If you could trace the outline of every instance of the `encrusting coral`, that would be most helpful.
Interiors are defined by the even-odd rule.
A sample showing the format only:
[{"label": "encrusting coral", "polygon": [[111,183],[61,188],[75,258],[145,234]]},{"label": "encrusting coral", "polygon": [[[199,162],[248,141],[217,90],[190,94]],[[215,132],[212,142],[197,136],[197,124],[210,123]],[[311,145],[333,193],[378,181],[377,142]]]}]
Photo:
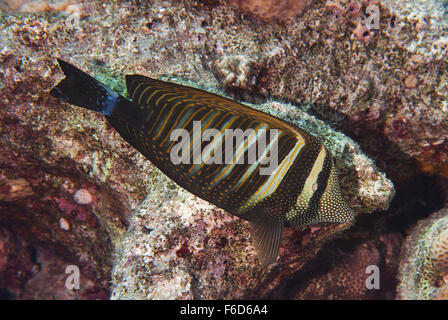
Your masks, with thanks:
[{"label": "encrusting coral", "polygon": [[400,265],[399,284],[397,290],[397,298],[402,299],[435,299],[439,294],[443,295],[446,290],[440,287],[447,287],[448,261],[448,209],[444,208],[424,220],[420,221],[407,238],[402,248],[400,256]]},{"label": "encrusting coral", "polygon": [[448,280],[447,275],[448,277],[448,227],[447,227],[441,231],[431,246],[430,254],[431,260],[432,265],[434,269],[435,275],[440,281],[445,281],[444,279]]}]

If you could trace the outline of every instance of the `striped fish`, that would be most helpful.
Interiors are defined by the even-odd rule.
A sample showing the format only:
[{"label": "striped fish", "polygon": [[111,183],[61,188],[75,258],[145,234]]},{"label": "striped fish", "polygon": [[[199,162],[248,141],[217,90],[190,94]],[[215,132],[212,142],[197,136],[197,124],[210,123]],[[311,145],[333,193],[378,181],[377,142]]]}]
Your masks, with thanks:
[{"label": "striped fish", "polygon": [[[131,100],[126,99],[67,62],[57,60],[66,77],[51,90],[50,94],[69,103],[103,113],[122,137],[176,183],[190,192],[243,219],[250,221],[254,227],[255,243],[261,263],[266,266],[274,262],[277,257],[284,227],[300,227],[323,223],[343,223],[353,220],[354,214],[341,195],[334,158],[319,140],[305,131],[282,120],[226,98],[197,89],[137,75],[126,75],[127,89]],[[269,175],[262,171],[270,167]]]}]

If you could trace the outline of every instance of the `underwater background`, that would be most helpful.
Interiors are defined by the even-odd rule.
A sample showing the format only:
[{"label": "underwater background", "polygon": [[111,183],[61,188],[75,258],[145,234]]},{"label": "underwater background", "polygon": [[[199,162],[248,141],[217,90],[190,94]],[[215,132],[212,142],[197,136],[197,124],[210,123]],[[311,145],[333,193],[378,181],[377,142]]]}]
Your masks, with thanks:
[{"label": "underwater background", "polygon": [[[448,67],[448,14],[445,1],[427,0],[396,1],[354,0],[277,0],[55,1],[0,0],[0,299],[448,299]],[[266,270],[259,264],[248,223],[195,196],[175,184],[120,137],[102,115],[63,103],[47,94],[63,76],[55,58],[67,60],[121,94],[126,94],[124,75],[137,74],[191,86],[226,96],[292,123],[319,137],[336,158],[343,196],[358,216],[354,223],[285,229],[278,260]],[[73,281],[73,270],[79,270],[79,286]]]}]

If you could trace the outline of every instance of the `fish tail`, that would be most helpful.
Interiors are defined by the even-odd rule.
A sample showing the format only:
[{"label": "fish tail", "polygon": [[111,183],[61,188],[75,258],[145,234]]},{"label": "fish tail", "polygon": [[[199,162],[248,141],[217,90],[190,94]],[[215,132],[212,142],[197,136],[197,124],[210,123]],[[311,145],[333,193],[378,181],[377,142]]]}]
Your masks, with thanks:
[{"label": "fish tail", "polygon": [[143,118],[141,108],[135,103],[123,97],[86,73],[67,62],[57,58],[59,65],[66,77],[60,82],[50,91],[50,95],[71,104],[99,112],[109,117],[129,121],[132,125],[141,127]]}]

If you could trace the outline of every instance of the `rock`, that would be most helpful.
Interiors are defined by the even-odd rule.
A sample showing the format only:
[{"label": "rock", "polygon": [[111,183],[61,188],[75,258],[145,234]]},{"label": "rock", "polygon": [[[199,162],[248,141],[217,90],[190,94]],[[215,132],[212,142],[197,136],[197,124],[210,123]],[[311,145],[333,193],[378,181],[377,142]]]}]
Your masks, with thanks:
[{"label": "rock", "polygon": [[[252,103],[254,107],[293,122],[320,136],[337,158],[344,196],[362,219],[383,220],[392,212],[385,214],[394,193],[391,177],[400,190],[418,183],[416,176],[422,173],[448,177],[447,153],[447,66],[442,57],[444,32],[439,33],[438,49],[425,46],[438,26],[420,24],[417,34],[411,16],[399,9],[394,1],[382,2],[380,30],[369,30],[369,40],[356,36],[366,25],[366,1],[313,2],[299,18],[286,23],[266,22],[229,7],[226,2],[208,1],[127,1],[119,4],[99,1],[81,1],[83,18],[76,24],[69,24],[67,14],[4,15],[0,32],[0,169],[0,223],[27,245],[39,244],[42,251],[49,252],[60,265],[75,264],[92,284],[93,291],[104,293],[111,289],[113,298],[252,298],[273,295],[283,282],[310,266],[322,248],[341,238],[354,239],[348,225],[312,227],[285,232],[279,260],[265,273],[258,264],[248,225],[177,187],[119,137],[100,115],[60,103],[48,95],[48,90],[63,77],[56,63],[56,57],[70,61],[119,92],[125,93],[124,74],[139,74],[195,86],[223,95],[228,94]],[[32,274],[5,286],[17,298],[32,297],[42,283],[51,278],[52,268],[46,268],[35,281]],[[350,270],[340,265],[303,289],[294,287],[295,297],[331,297],[317,294],[314,284],[325,283],[332,277]],[[362,238],[368,249],[353,244],[354,257],[383,252],[377,240]],[[19,194],[7,202],[9,181],[26,179]],[[403,82],[411,73],[418,77],[418,90],[406,89]],[[80,189],[88,190],[93,201],[77,202],[73,196]],[[447,16],[428,11],[442,26]],[[423,33],[424,51],[413,45]],[[21,267],[11,262],[6,264],[12,268],[28,270],[28,265]],[[416,1],[400,2],[408,11]],[[331,288],[334,297],[343,297],[336,288]],[[367,297],[361,289],[356,297]],[[108,284],[113,273],[113,288]],[[361,279],[351,277],[359,285]]]},{"label": "rock", "polygon": [[59,227],[63,230],[68,231],[70,229],[70,225],[68,221],[64,218],[60,218],[59,221]]},{"label": "rock", "polygon": [[13,201],[31,196],[34,194],[29,182],[23,178],[13,179],[7,180],[0,185],[0,200],[7,201]]},{"label": "rock", "polygon": [[416,87],[418,83],[418,80],[416,76],[412,74],[408,75],[410,76],[407,76],[404,82],[405,87],[409,89],[412,89]]},{"label": "rock", "polygon": [[440,290],[436,296],[435,296],[434,300],[448,300],[448,285],[444,285]]}]

